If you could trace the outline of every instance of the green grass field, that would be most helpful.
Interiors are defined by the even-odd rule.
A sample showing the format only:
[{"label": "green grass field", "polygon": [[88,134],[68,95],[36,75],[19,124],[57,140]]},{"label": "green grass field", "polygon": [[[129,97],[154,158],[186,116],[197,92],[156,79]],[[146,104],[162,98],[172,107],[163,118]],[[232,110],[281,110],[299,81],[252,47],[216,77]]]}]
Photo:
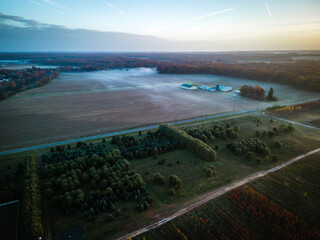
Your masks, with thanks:
[{"label": "green grass field", "polygon": [[244,187],[241,187],[218,198],[189,213],[175,219],[134,239],[240,239],[293,239],[297,238],[306,239],[320,239],[320,227],[319,223],[320,215],[319,211],[320,207],[319,199],[320,195],[318,189],[320,181],[320,164],[319,159],[320,155],[319,153],[301,160],[277,172],[273,173],[251,183]]}]

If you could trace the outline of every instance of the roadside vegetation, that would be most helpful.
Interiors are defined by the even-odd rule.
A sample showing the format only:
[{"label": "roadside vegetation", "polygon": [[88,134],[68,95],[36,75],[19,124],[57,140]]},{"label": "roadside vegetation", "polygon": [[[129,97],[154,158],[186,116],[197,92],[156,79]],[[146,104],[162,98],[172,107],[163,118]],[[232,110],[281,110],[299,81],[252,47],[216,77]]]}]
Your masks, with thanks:
[{"label": "roadside vegetation", "polygon": [[319,100],[314,102],[310,102],[302,104],[300,104],[292,106],[275,106],[267,109],[267,112],[278,117],[289,119],[303,123],[311,125],[318,127],[320,127],[320,104]]}]

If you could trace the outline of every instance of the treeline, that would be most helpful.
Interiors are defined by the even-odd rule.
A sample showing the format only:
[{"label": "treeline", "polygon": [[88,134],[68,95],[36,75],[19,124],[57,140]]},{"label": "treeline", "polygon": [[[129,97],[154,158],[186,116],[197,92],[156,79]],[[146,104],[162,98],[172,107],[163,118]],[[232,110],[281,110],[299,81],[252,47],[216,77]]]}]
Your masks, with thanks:
[{"label": "treeline", "polygon": [[84,156],[90,157],[93,155],[97,155],[101,157],[106,155],[106,154],[110,152],[110,149],[103,139],[103,141],[102,142],[93,144],[91,141],[90,144],[83,142],[77,142],[76,146],[72,148],[69,144],[67,147],[62,146],[58,146],[54,149],[53,147],[50,148],[50,152],[46,153],[41,156],[43,162],[49,163],[54,162],[68,161],[68,160],[72,159],[76,159],[80,157],[86,157]]},{"label": "treeline", "polygon": [[40,191],[38,169],[38,162],[36,158],[32,156],[27,156],[25,162],[25,183],[23,194],[22,217],[23,218],[22,239],[38,239],[39,237],[43,237],[44,232],[42,222],[41,194]]},{"label": "treeline", "polygon": [[263,99],[265,96],[265,90],[258,85],[254,86],[244,85],[240,88],[240,95],[244,97],[247,97],[255,99]]},{"label": "treeline", "polygon": [[54,69],[42,69],[33,67],[28,69],[18,70],[0,69],[0,100],[3,100],[15,94],[26,90],[32,88],[40,87],[50,82],[54,78],[58,76],[60,70]]},{"label": "treeline", "polygon": [[291,85],[291,86],[307,90],[320,92],[320,61],[302,61],[304,62],[288,63],[253,63],[231,64],[216,63],[208,64],[208,63],[200,65],[180,64],[171,63],[166,65],[162,65],[158,67],[158,72],[165,74],[212,74],[232,77],[249,79],[259,81],[260,81]]},{"label": "treeline", "polygon": [[213,142],[215,138],[216,137],[225,140],[228,138],[233,139],[237,139],[239,136],[240,130],[240,126],[236,125],[232,127],[230,124],[226,124],[226,126],[225,127],[220,124],[215,124],[211,127],[208,127],[204,129],[199,128],[193,129],[187,131],[188,134],[193,137],[201,140],[206,143],[209,142]]},{"label": "treeline", "polygon": [[158,130],[154,132],[148,131],[146,136],[141,138],[136,138],[132,136],[127,136],[123,135],[122,137],[116,136],[112,136],[112,143],[118,146],[122,154],[122,156],[130,160],[135,159],[144,158],[150,156],[155,156],[172,151],[176,149],[181,147],[181,143],[173,138],[167,136],[161,131]]},{"label": "treeline", "polygon": [[162,132],[167,136],[168,136],[182,143],[182,146],[196,154],[199,157],[204,160],[209,161],[214,161],[216,158],[216,152],[208,145],[199,139],[193,137],[189,135],[184,131],[177,128],[171,125],[167,124],[160,124],[159,129]]},{"label": "treeline", "polygon": [[49,65],[60,66],[61,71],[92,71],[113,69],[132,68],[137,68],[142,67],[151,68],[155,67],[160,66],[165,63],[161,61],[144,58],[135,58],[124,56],[90,56],[92,57],[84,56],[80,56],[73,58],[63,58],[59,59],[55,58],[51,58],[39,60],[35,60],[34,62],[38,62],[45,65]]}]

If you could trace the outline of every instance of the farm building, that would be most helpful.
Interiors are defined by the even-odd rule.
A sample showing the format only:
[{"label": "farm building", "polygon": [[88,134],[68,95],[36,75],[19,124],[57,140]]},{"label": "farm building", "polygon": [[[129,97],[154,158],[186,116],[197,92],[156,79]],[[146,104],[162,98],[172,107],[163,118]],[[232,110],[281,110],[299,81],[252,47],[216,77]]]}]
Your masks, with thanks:
[{"label": "farm building", "polygon": [[232,91],[232,87],[230,86],[228,86],[216,85],[216,90],[219,91],[224,92],[228,92]]},{"label": "farm building", "polygon": [[204,90],[206,90],[212,92],[216,91],[216,89],[212,87],[208,87],[208,86],[203,85],[199,87]]},{"label": "farm building", "polygon": [[189,84],[184,83],[184,84],[181,85],[180,88],[188,90],[194,90],[199,89],[197,87]]}]

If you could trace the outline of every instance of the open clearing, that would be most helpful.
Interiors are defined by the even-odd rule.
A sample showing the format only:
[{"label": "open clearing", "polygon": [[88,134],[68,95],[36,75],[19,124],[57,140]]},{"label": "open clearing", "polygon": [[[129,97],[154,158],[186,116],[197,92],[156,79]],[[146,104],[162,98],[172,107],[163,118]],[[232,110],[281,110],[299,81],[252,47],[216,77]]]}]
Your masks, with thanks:
[{"label": "open clearing", "polygon": [[231,93],[212,93],[200,90],[192,91],[183,90],[179,88],[180,84],[187,82],[192,82],[210,85],[222,84],[232,86],[235,90],[244,84],[259,84],[267,90],[271,85],[275,90],[275,94],[280,97],[280,104],[304,100],[320,96],[319,94],[302,91],[287,86],[267,83],[260,83],[248,80],[237,79],[210,75],[160,75],[150,69],[134,69],[130,70],[119,70],[73,73],[63,73],[56,79],[44,87],[29,90],[5,101],[0,102],[0,127],[1,131],[0,142],[0,151],[18,148],[61,140],[113,131],[126,128],[132,128],[160,122],[166,122],[226,112],[239,111],[247,109],[254,109],[265,106],[268,102],[259,102],[235,96]]}]

